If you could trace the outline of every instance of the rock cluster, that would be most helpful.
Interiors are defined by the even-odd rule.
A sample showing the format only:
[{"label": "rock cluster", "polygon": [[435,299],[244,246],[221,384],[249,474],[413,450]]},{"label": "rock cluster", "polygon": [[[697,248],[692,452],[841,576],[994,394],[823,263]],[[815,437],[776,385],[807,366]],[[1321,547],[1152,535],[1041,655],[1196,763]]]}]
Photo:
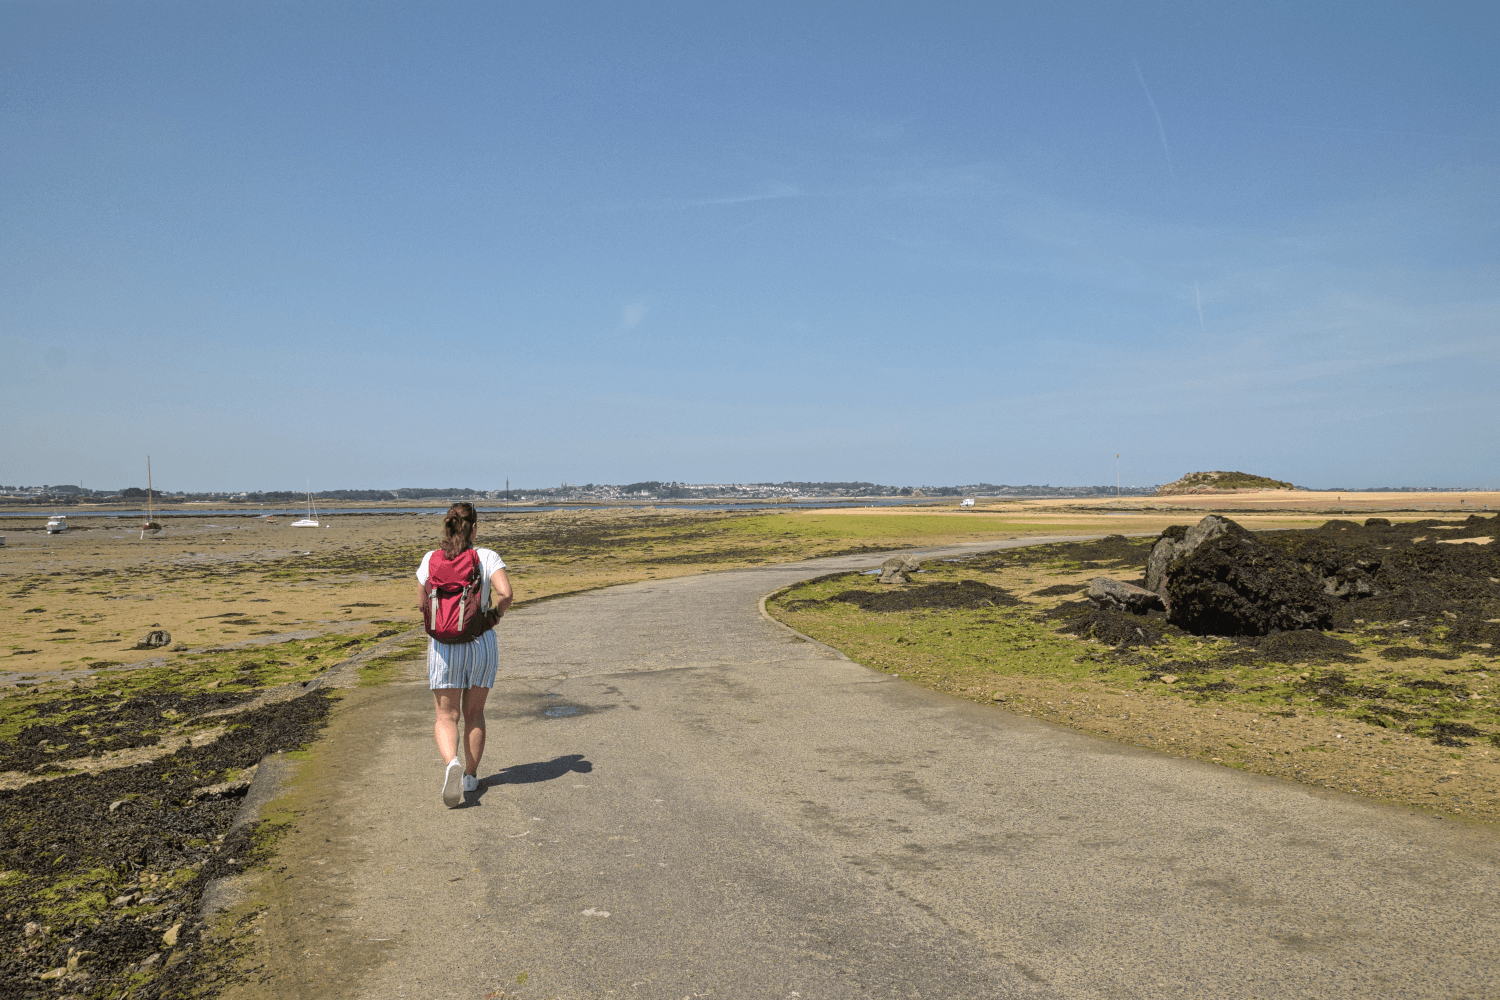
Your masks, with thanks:
[{"label": "rock cluster", "polygon": [[1146,587],[1164,596],[1169,621],[1191,633],[1217,635],[1264,635],[1272,632],[1325,628],[1331,621],[1333,605],[1321,582],[1280,549],[1260,541],[1255,535],[1229,519],[1210,515],[1180,534],[1164,532],[1148,559]]},{"label": "rock cluster", "polygon": [[1163,609],[1170,624],[1199,635],[1263,635],[1274,632],[1324,628],[1330,622],[1335,587],[1328,587],[1280,549],[1263,543],[1255,535],[1229,519],[1209,514],[1193,527],[1175,526],[1164,531],[1149,555],[1143,588],[1100,577],[1090,584],[1089,598],[1096,606],[1142,614]]},{"label": "rock cluster", "polygon": [[[1195,525],[1168,527],[1145,554],[1116,561],[1114,568],[1144,570],[1143,578],[1126,583],[1101,577],[1091,582],[1088,602],[1066,603],[1046,613],[1073,634],[1115,644],[1140,645],[1170,633],[1240,637],[1233,651],[1217,656],[1222,665],[1270,662],[1348,662],[1356,656],[1356,647],[1327,633],[1358,630],[1382,645],[1378,656],[1391,661],[1409,658],[1452,659],[1465,652],[1494,658],[1500,651],[1500,515],[1475,515],[1462,521],[1426,520],[1398,522],[1372,516],[1365,523],[1333,519],[1316,529],[1251,532],[1226,519],[1210,515]],[[1103,565],[1081,558],[1082,565],[1103,570]]]},{"label": "rock cluster", "polygon": [[1137,614],[1144,614],[1152,610],[1165,611],[1165,605],[1160,595],[1148,589],[1101,576],[1091,580],[1087,597],[1097,606]]}]

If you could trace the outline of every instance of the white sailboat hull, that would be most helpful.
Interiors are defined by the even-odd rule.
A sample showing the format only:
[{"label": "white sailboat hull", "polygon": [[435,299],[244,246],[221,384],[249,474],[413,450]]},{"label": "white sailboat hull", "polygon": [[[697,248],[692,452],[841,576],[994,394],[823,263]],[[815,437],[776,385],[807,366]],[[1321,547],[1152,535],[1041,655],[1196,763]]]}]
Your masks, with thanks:
[{"label": "white sailboat hull", "polygon": [[309,527],[316,528],[320,526],[317,518],[312,495],[309,487],[308,498],[308,515],[304,518],[298,520],[291,523],[290,527]]}]

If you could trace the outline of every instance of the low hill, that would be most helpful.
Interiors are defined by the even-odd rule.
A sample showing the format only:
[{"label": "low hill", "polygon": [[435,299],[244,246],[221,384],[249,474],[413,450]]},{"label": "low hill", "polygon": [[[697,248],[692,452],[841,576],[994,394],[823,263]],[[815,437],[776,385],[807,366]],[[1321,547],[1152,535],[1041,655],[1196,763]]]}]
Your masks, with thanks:
[{"label": "low hill", "polygon": [[1230,471],[1205,471],[1189,473],[1176,481],[1157,488],[1157,495],[1202,494],[1230,493],[1273,490],[1292,490],[1296,488],[1293,484],[1247,473]]}]

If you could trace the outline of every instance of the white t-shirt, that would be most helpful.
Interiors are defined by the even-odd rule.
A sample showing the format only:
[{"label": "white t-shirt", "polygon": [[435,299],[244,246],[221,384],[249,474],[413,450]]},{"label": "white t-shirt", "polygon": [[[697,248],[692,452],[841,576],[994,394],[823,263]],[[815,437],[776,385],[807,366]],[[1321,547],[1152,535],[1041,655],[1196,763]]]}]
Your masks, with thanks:
[{"label": "white t-shirt", "polygon": [[[491,577],[497,571],[506,567],[498,553],[485,548],[476,548],[476,552],[479,558],[482,578],[481,608],[489,608],[490,602]],[[429,576],[428,566],[433,553],[430,551],[424,555],[416,574],[419,584],[425,587]]]}]

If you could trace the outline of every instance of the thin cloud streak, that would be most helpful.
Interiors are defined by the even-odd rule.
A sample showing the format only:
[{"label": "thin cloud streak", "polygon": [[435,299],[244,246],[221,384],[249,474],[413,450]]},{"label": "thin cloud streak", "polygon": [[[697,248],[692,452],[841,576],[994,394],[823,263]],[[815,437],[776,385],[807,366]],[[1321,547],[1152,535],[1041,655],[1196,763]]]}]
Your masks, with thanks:
[{"label": "thin cloud streak", "polygon": [[1145,80],[1137,59],[1132,59],[1137,77],[1144,91],[1156,121],[1162,146],[1166,157],[1170,175],[1175,181],[1175,170],[1165,132],[1163,121],[1153,97]]}]

